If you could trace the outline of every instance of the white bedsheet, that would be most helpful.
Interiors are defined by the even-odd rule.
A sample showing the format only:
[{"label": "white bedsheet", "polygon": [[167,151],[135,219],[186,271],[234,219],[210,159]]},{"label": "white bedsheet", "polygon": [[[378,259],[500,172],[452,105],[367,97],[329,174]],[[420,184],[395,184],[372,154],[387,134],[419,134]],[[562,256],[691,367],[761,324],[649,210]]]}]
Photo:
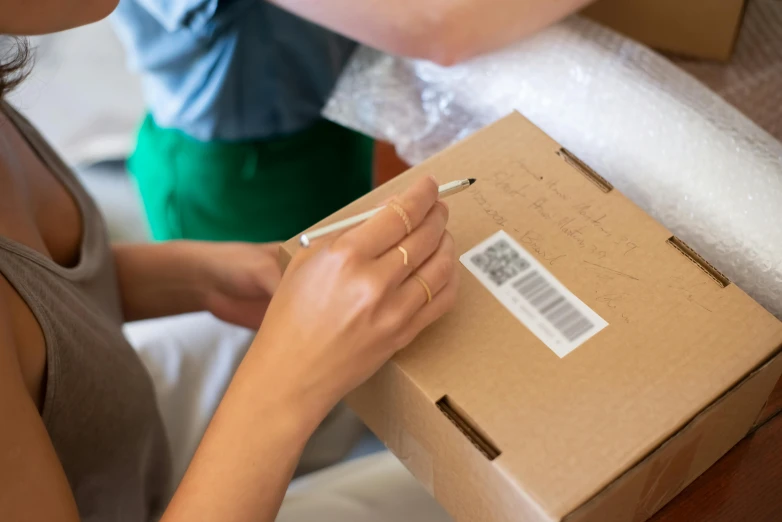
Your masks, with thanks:
[{"label": "white bedsheet", "polygon": [[[204,433],[236,370],[254,337],[255,332],[219,321],[207,312],[138,322],[126,325],[125,332],[130,342],[136,349],[151,375],[156,389],[159,405],[171,448],[173,471],[170,494],[180,481]],[[326,419],[306,446],[297,471],[303,473],[314,471],[336,463],[343,459],[366,432],[362,422],[345,406],[341,405]]]}]

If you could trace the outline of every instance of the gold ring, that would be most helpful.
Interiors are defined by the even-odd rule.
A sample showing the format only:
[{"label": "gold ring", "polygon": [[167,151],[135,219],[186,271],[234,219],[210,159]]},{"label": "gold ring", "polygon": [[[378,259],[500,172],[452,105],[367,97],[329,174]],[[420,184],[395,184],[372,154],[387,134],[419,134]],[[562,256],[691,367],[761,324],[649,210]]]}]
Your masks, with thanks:
[{"label": "gold ring", "polygon": [[408,253],[406,249],[400,245],[401,246],[397,246],[397,248],[403,255],[403,262],[404,266],[408,266]]},{"label": "gold ring", "polygon": [[432,300],[432,294],[430,289],[428,285],[424,279],[418,275],[417,274],[413,274],[412,276],[415,280],[419,282],[425,291],[427,296],[427,304],[431,302]]},{"label": "gold ring", "polygon": [[408,235],[412,233],[412,225],[408,215],[406,211],[398,204],[394,202],[388,203],[388,207],[398,214],[403,221]]}]

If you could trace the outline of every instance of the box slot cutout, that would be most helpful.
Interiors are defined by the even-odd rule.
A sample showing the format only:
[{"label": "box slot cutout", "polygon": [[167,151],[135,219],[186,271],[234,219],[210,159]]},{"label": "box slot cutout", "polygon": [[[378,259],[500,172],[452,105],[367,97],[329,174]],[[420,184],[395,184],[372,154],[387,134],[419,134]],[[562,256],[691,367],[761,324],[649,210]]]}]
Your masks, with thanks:
[{"label": "box slot cutout", "polygon": [[707,261],[679,238],[673,236],[667,240],[667,243],[675,248],[705,273],[721,287],[725,288],[731,283],[729,279]]},{"label": "box slot cutout", "polygon": [[439,409],[480,452],[490,461],[495,460],[501,453],[497,447],[464,412],[446,395],[441,398],[436,404]]},{"label": "box slot cutout", "polygon": [[557,154],[599,188],[602,192],[607,193],[613,190],[613,185],[601,176],[571,152],[564,148],[560,148]]}]

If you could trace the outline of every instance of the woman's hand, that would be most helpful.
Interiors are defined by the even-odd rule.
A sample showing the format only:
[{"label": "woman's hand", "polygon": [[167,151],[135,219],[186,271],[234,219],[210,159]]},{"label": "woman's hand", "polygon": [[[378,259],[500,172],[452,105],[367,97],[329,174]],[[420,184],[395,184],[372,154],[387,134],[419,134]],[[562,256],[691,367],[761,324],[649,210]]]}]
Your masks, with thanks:
[{"label": "woman's hand", "polygon": [[[372,219],[328,242],[318,243],[295,256],[277,288],[257,337],[236,373],[205,434],[185,476],[163,518],[167,522],[186,520],[274,520],[294,469],[308,438],[337,401],[376,372],[390,357],[454,305],[457,287],[454,242],[445,229],[448,216],[446,205],[437,202],[437,185],[431,178],[420,181]],[[241,281],[229,288],[249,286]],[[247,262],[252,269],[258,262]]]},{"label": "woman's hand", "polygon": [[231,323],[255,329],[259,327],[272,297],[280,281],[281,275],[277,259],[279,244],[217,243],[206,245],[202,257],[205,275],[203,299],[205,308],[218,318]]},{"label": "woman's hand", "polygon": [[[367,379],[400,349],[407,345],[426,327],[450,309],[455,301],[457,286],[456,260],[453,239],[445,229],[449,210],[438,198],[438,188],[433,179],[428,178],[419,181],[396,200],[396,211],[391,205],[369,220],[326,244],[316,244],[294,257],[279,286],[246,363],[252,365],[257,379],[267,382],[271,387],[287,393],[287,398],[307,411],[315,412],[315,424],[347,393]],[[403,215],[407,217],[411,231],[409,235]]]},{"label": "woman's hand", "polygon": [[251,328],[258,328],[281,276],[277,261],[278,244],[225,243],[186,241],[134,245],[115,245],[113,249],[119,279],[125,319],[129,321],[207,310],[223,320]]}]

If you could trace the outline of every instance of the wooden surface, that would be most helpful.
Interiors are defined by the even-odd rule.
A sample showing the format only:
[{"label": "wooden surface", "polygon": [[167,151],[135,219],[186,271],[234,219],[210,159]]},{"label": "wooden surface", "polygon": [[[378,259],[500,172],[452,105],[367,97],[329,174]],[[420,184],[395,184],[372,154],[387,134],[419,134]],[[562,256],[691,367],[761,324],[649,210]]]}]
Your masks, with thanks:
[{"label": "wooden surface", "polygon": [[375,171],[375,182],[378,186],[388,181],[406,170],[410,167],[398,157],[393,146],[382,142],[376,142],[375,149],[374,167]]},{"label": "wooden surface", "polygon": [[[779,382],[761,416],[754,431],[652,518],[651,522],[782,522],[782,381]],[[377,184],[382,184],[404,171],[409,167],[396,156],[393,148],[386,144],[378,143],[375,150],[375,171]]]},{"label": "wooden surface", "polygon": [[780,381],[770,399],[755,430],[665,507],[653,518],[652,522],[782,522],[782,381]]}]

